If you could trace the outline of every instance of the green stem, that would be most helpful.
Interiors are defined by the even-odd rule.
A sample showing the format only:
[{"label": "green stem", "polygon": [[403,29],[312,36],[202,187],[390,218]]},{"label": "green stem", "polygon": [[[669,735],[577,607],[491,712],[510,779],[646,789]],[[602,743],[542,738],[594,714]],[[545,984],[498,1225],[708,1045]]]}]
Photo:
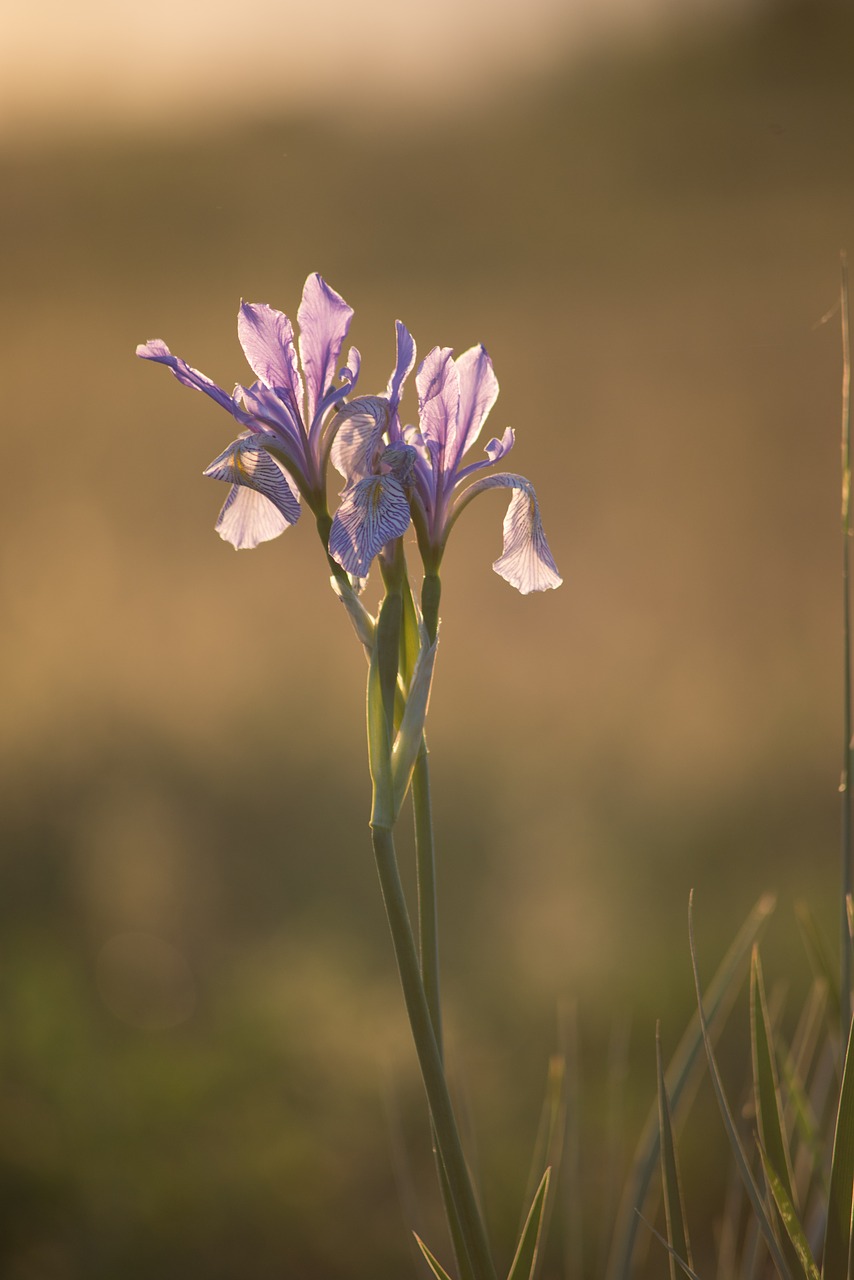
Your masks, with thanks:
[{"label": "green stem", "polygon": [[852,812],[851,803],[852,723],[852,697],[850,617],[850,546],[851,528],[850,515],[851,465],[850,442],[850,395],[851,361],[849,330],[849,305],[847,260],[843,253],[841,265],[841,316],[843,359],[842,402],[842,575],[843,597],[843,756],[840,788],[842,809],[841,816],[841,921],[840,1000],[843,1046],[847,1043],[851,1016],[851,940],[848,918],[848,900],[852,890],[851,846]]},{"label": "green stem", "polygon": [[372,836],[376,863],[406,1005],[446,1180],[474,1280],[497,1280],[486,1233],[479,1211],[466,1165],[420,971],[419,962],[399,875],[391,829],[373,825]]},{"label": "green stem", "polygon": [[[427,739],[423,738],[411,783],[414,820],[418,900],[419,947],[421,976],[439,1056],[443,1060],[443,1040],[441,1012],[435,848],[432,817]],[[473,1274],[464,1239],[439,1150],[434,1125],[433,1130],[433,1146],[445,1210],[461,1280],[471,1280]]]}]

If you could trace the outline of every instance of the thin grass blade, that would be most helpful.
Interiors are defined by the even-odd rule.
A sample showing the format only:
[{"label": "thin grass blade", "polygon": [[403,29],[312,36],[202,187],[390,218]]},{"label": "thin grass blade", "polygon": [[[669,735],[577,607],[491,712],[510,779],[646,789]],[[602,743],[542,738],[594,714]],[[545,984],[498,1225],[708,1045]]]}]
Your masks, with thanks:
[{"label": "thin grass blade", "polygon": [[638,1219],[648,1228],[651,1233],[663,1246],[667,1251],[671,1260],[671,1265],[674,1263],[679,1266],[686,1276],[691,1280],[701,1280],[684,1258],[678,1255],[674,1249],[668,1242],[642,1214],[638,1213]]},{"label": "thin grass blade", "polygon": [[415,1233],[413,1233],[416,1241],[427,1263],[437,1280],[451,1280],[449,1275],[435,1258],[421,1238]]},{"label": "thin grass blade", "polygon": [[656,1051],[658,1099],[661,1139],[661,1171],[667,1238],[672,1250],[670,1257],[671,1280],[676,1280],[676,1259],[684,1259],[689,1268],[693,1266],[673,1129],[670,1104],[666,1088],[661,1050],[659,1023],[656,1028]]},{"label": "thin grass blade", "polygon": [[822,1268],[824,1280],[847,1280],[852,1232],[852,1196],[854,1192],[854,1055],[851,1050],[854,1037],[854,1022],[849,1035],[842,1080],[833,1146],[824,1251]]},{"label": "thin grass blade", "polygon": [[[657,1102],[653,1101],[637,1146],[631,1171],[625,1185],[615,1223],[606,1272],[607,1280],[628,1280],[639,1222],[638,1211],[645,1199],[659,1159],[659,1130]],[[775,905],[774,895],[763,895],[757,902],[731,945],[706,991],[705,1002],[707,1026],[714,1028],[722,1026],[735,1000],[742,981],[744,963]],[[699,1078],[703,1040],[698,1014],[694,1013],[665,1072],[665,1077],[672,1110],[675,1115],[690,1087]]]},{"label": "thin grass blade", "polygon": [[765,1151],[760,1144],[760,1154],[767,1183],[774,1199],[776,1207],[805,1280],[821,1280],[819,1269],[814,1259],[800,1219],[786,1188],[784,1181],[776,1172]]},{"label": "thin grass blade", "polygon": [[779,1084],[774,1057],[772,1035],[758,949],[754,946],[751,963],[750,1001],[754,1096],[761,1146],[783,1187],[790,1202],[794,1203],[793,1178],[789,1148],[785,1135],[781,1108]]},{"label": "thin grass blade", "polygon": [[826,983],[830,1007],[828,1011],[838,1027],[840,1025],[841,1011],[839,976],[835,965],[830,958],[825,941],[814,917],[807,904],[800,902],[795,907],[796,915],[805,947],[815,977]]},{"label": "thin grass blade", "polygon": [[547,1201],[551,1170],[547,1168],[539,1185],[526,1220],[508,1276],[508,1280],[534,1280],[536,1272],[545,1206]]},{"label": "thin grass blade", "polygon": [[792,1280],[790,1270],[777,1239],[773,1224],[767,1212],[763,1197],[751,1172],[750,1163],[739,1138],[717,1065],[703,1005],[693,928],[693,894],[689,903],[689,943],[695,986],[699,1019],[711,1080],[730,1145],[757,1222],[778,1273],[785,1280]]}]

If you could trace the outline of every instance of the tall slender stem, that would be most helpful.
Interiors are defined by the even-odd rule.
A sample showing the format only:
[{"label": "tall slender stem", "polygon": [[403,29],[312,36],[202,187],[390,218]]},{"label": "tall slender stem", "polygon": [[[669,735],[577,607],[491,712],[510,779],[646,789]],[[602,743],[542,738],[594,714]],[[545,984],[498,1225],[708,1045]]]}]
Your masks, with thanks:
[{"label": "tall slender stem", "polygon": [[850,408],[851,359],[849,329],[849,303],[847,258],[843,253],[841,264],[841,319],[843,358],[842,401],[842,556],[843,616],[843,754],[840,786],[841,800],[841,926],[840,999],[843,1045],[847,1043],[851,1014],[851,939],[848,920],[848,902],[852,889],[851,833],[852,829],[851,778],[852,767],[851,646],[850,623],[850,538],[851,532],[850,509],[851,487]]},{"label": "tall slender stem", "polygon": [[489,1245],[466,1165],[420,971],[420,966],[398,871],[392,833],[386,827],[372,826],[372,834],[376,863],[406,1005],[443,1167],[474,1280],[497,1280]]}]

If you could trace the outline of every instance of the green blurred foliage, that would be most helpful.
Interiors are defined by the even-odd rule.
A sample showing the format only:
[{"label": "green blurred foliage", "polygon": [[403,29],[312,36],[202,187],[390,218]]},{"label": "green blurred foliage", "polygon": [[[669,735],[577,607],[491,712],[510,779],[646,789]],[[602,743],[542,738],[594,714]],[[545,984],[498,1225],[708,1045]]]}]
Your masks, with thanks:
[{"label": "green blurred foliage", "polygon": [[[391,366],[394,316],[407,321],[420,346],[487,344],[503,388],[489,427],[519,432],[513,466],[535,482],[564,588],[522,601],[492,574],[502,508],[481,503],[456,528],[446,564],[442,638],[430,730],[452,1064],[477,1140],[487,1214],[509,1263],[560,997],[577,999],[583,1033],[587,1235],[605,1235],[615,1174],[655,1090],[654,1018],[672,1048],[692,1007],[684,912],[691,885],[709,970],[760,890],[778,888],[785,904],[765,947],[766,971],[797,956],[787,903],[803,895],[833,928],[839,717],[838,532],[839,320],[818,324],[836,300],[839,249],[850,245],[853,212],[851,20],[831,7],[794,6],[732,33],[630,59],[600,59],[467,120],[389,121],[387,130],[272,119],[212,135],[11,151],[0,157],[7,470],[0,555],[5,612],[0,1003],[0,1270],[12,1280],[303,1275],[330,1280],[418,1273],[409,1228],[441,1247],[423,1109],[371,865],[362,715],[365,663],[332,596],[309,522],[249,556],[235,556],[210,530],[222,494],[199,473],[231,437],[225,415],[132,357],[134,344],[154,336],[226,386],[245,376],[233,322],[240,296],[295,311],[304,275],[318,269],[354,305],[366,392],[382,389]],[[715,1159],[700,1149],[682,1155],[690,1205]],[[623,1084],[613,1154],[608,1151],[608,1053]],[[693,1229],[698,1265],[713,1241],[713,1216]],[[585,1274],[599,1274],[601,1258],[590,1245]]]}]

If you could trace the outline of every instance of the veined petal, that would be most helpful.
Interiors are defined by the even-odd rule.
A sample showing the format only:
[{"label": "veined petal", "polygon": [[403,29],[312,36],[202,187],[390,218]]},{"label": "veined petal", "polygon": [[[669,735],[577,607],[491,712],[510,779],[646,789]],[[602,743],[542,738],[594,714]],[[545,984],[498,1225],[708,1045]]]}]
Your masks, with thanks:
[{"label": "veined petal", "polygon": [[307,422],[313,425],[319,405],[335,376],[337,360],[354,312],[338,294],[328,286],[319,274],[314,273],[306,280],[298,316],[300,330],[299,349],[307,390]]},{"label": "veined petal", "polygon": [[215,528],[221,537],[237,549],[250,549],[281,534],[292,522],[284,517],[278,508],[260,492],[244,485],[233,485],[218,517]]},{"label": "veined petal", "polygon": [[286,390],[290,395],[297,414],[302,409],[303,391],[302,379],[299,372],[292,325],[288,317],[264,304],[250,304],[243,302],[238,313],[238,335],[247,359],[256,376],[269,388]]},{"label": "veined petal", "polygon": [[457,358],[456,363],[460,381],[460,402],[458,426],[456,441],[456,461],[459,462],[463,455],[478,439],[483,424],[497,398],[499,389],[490,358],[484,347],[480,345],[470,349]]},{"label": "veined petal", "polygon": [[156,339],[137,346],[136,353],[139,357],[161,363],[170,368],[173,374],[181,384],[204,392],[246,426],[250,420],[247,415],[241,410],[232,397],[205,375],[188,365],[181,359],[173,355],[162,340]]},{"label": "veined petal", "polygon": [[334,518],[329,540],[329,553],[349,573],[358,577],[366,577],[373,559],[388,542],[403,535],[410,523],[410,509],[403,487],[393,475],[367,477],[344,491],[341,504]]},{"label": "veined petal", "polygon": [[376,454],[389,421],[389,403],[384,397],[359,397],[341,410],[332,424],[336,432],[330,455],[332,464],[349,483],[372,475]]},{"label": "veined petal", "polygon": [[425,441],[436,446],[435,456],[443,474],[448,468],[448,461],[453,457],[452,448],[457,428],[460,400],[459,373],[453,360],[451,349],[435,347],[427,356],[420,366],[415,379],[419,398],[420,429]]},{"label": "veined petal", "polygon": [[562,582],[545,537],[536,496],[532,484],[522,476],[501,472],[478,481],[465,490],[455,505],[454,519],[473,497],[486,489],[502,487],[514,490],[503,524],[503,553],[492,565],[495,571],[523,594],[558,587]]},{"label": "veined petal", "polygon": [[396,324],[396,365],[388,384],[387,396],[392,408],[392,412],[396,412],[400,402],[403,384],[415,364],[416,352],[415,342],[405,325],[398,320]]},{"label": "veined petal", "polygon": [[290,401],[290,395],[287,391],[287,400],[260,382],[256,382],[248,388],[237,385],[234,396],[242,398],[247,413],[258,423],[262,423],[284,439],[298,458],[304,470],[306,442],[302,423],[295,408]]},{"label": "veined petal", "polygon": [[300,517],[299,501],[280,465],[266,450],[267,437],[259,434],[246,434],[235,441],[204,470],[204,475],[256,493],[264,499],[264,504],[255,503],[236,495],[230,495],[220,514],[217,528],[221,535],[236,546],[247,547],[276,536]]}]

